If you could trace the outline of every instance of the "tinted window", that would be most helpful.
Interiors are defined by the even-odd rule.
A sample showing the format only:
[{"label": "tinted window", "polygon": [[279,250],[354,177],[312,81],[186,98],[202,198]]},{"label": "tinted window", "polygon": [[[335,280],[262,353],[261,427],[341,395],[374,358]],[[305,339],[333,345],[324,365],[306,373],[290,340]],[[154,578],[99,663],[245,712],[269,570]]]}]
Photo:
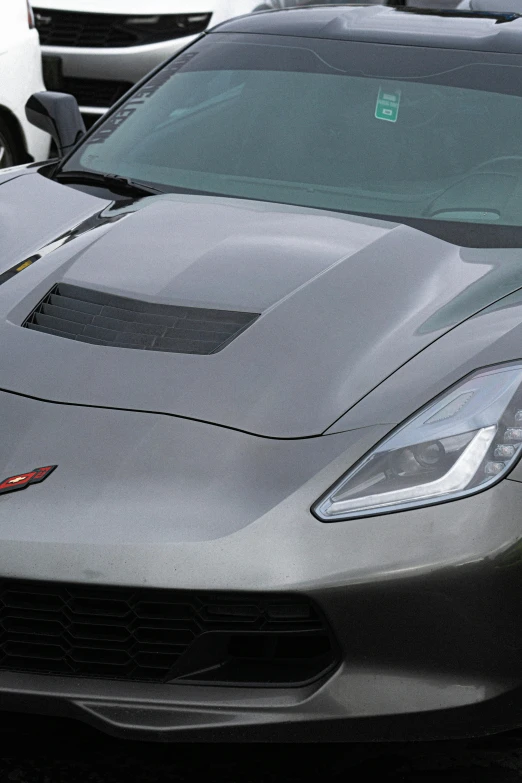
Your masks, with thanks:
[{"label": "tinted window", "polygon": [[212,34],[169,63],[101,126],[65,166],[120,174],[154,184],[167,191],[176,188],[396,218],[511,226],[522,226],[522,70],[518,56],[286,37]]}]

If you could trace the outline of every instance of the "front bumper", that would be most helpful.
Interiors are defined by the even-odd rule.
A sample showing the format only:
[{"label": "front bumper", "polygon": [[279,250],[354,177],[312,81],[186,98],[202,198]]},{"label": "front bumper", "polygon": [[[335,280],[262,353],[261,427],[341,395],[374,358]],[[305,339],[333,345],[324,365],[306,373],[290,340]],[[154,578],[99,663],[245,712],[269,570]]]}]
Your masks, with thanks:
[{"label": "front bumper", "polygon": [[3,478],[47,463],[60,465],[45,482],[0,497],[0,576],[4,579],[161,589],[167,591],[209,591],[306,596],[319,608],[335,637],[340,652],[338,667],[306,686],[282,687],[142,683],[0,670],[0,708],[74,716],[120,736],[155,739],[336,740],[428,739],[492,733],[522,725],[522,625],[519,619],[522,582],[522,483],[509,479],[474,497],[411,511],[324,525],[308,511],[317,497],[389,431],[391,424],[303,440],[277,441],[170,416],[50,403],[3,392],[0,397],[8,456],[0,464]]},{"label": "front bumper", "polygon": [[45,548],[2,542],[2,572],[34,572],[29,564],[39,563],[38,570],[54,569],[57,576],[103,575],[117,557],[119,583],[153,582],[159,586],[205,588],[220,582],[222,590],[263,583],[265,590],[299,592],[311,598],[323,610],[342,651],[342,664],[311,686],[275,688],[123,682],[0,671],[0,702],[3,709],[76,717],[117,736],[157,740],[334,741],[413,740],[475,736],[522,726],[522,629],[519,618],[522,571],[522,546],[519,533],[522,486],[513,481],[506,481],[481,496],[424,510],[347,524],[323,525],[308,518],[300,521],[315,527],[314,544],[304,546],[283,518],[279,520],[279,539],[275,544],[286,557],[270,558],[268,552],[275,531],[268,525],[251,527],[239,553],[232,537],[211,543],[218,568],[205,568],[206,554],[190,547],[178,558],[172,548],[120,546],[96,553],[49,544]]},{"label": "front bumper", "polygon": [[[21,674],[2,673],[0,693],[2,710],[65,717],[81,721],[118,738],[165,742],[211,742],[232,741],[261,742],[338,742],[417,741],[481,736],[511,729],[522,724],[522,689],[489,689],[480,682],[461,682],[458,677],[429,677],[364,671],[347,673],[343,666],[325,685],[313,689],[269,691],[188,686],[149,686],[145,688],[137,684],[106,683],[102,681],[80,682],[57,678],[31,677]],[[380,704],[374,699],[378,693]]]}]

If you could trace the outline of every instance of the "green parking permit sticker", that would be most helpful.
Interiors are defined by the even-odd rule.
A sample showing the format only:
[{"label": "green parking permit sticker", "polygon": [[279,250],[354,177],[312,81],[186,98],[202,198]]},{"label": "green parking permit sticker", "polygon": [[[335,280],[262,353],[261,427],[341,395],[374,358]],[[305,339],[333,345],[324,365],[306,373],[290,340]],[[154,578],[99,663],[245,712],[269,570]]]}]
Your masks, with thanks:
[{"label": "green parking permit sticker", "polygon": [[398,117],[401,92],[397,90],[392,91],[381,87],[379,90],[375,112],[375,117],[378,119],[385,120],[391,122],[396,122]]}]

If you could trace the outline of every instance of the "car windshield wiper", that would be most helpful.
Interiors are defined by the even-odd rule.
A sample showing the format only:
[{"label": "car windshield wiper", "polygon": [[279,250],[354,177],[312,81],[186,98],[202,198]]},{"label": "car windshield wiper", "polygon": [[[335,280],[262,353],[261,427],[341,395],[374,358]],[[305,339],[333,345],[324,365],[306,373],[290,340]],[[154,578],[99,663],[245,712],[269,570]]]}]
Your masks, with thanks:
[{"label": "car windshield wiper", "polygon": [[116,174],[77,170],[68,170],[66,171],[60,171],[52,178],[60,182],[68,182],[82,184],[104,186],[111,190],[125,194],[140,196],[155,195],[164,192],[153,187]]},{"label": "car windshield wiper", "polygon": [[57,181],[104,186],[112,190],[133,195],[153,195],[160,194],[165,195],[169,193],[195,195],[200,195],[229,198],[242,199],[247,197],[224,193],[172,185],[168,185],[163,189],[157,189],[147,184],[119,175],[114,174],[79,170],[68,170],[56,172],[51,178]]}]

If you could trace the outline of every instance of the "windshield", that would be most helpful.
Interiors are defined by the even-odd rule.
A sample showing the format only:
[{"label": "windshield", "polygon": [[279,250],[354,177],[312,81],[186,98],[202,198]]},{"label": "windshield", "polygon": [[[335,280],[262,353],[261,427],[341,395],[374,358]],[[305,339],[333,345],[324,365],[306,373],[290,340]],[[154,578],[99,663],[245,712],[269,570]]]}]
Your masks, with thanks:
[{"label": "windshield", "polygon": [[139,89],[92,134],[63,167],[63,171],[80,169],[117,174],[150,184],[166,192],[178,189],[407,220],[411,218],[485,225],[522,226],[522,59],[513,55],[274,36],[211,34],[171,61]]}]

